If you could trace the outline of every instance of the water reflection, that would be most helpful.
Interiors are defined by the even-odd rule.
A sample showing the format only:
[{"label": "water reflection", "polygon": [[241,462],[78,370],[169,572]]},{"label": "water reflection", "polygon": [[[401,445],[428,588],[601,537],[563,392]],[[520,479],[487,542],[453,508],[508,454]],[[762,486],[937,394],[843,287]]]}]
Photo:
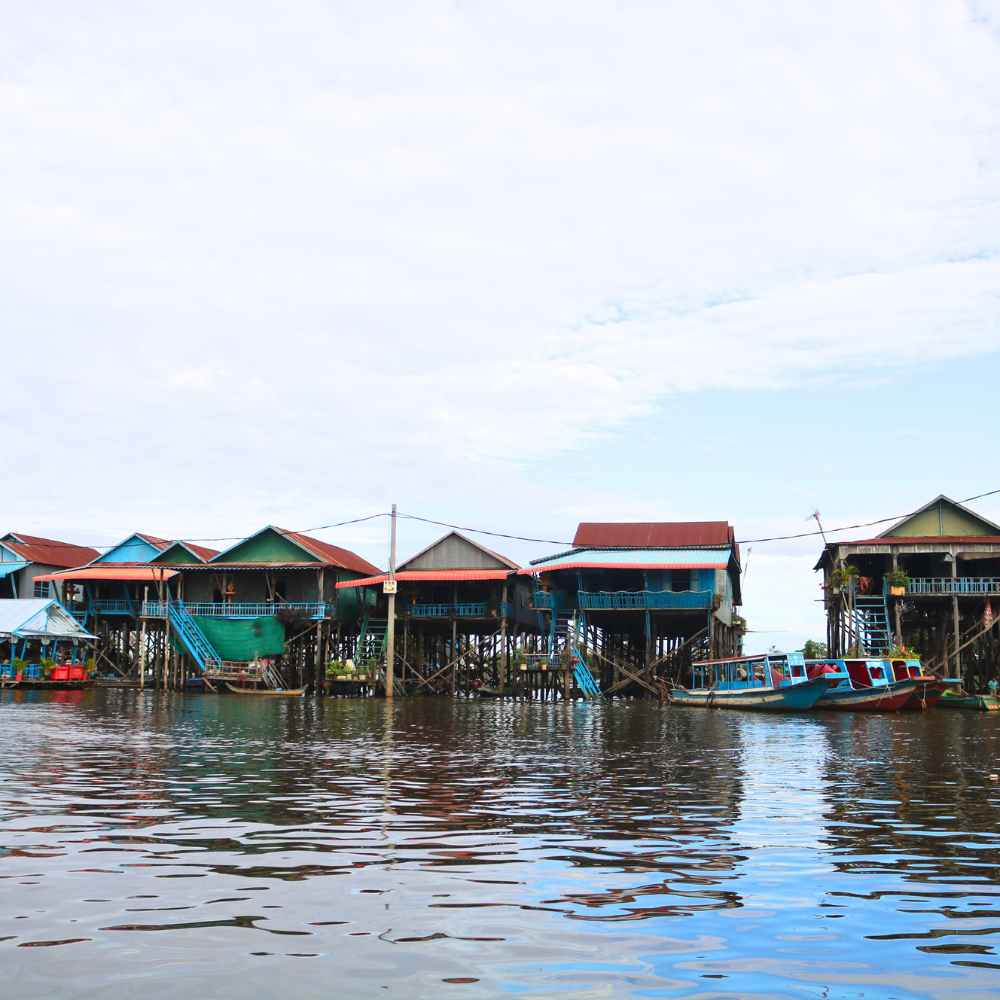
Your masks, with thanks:
[{"label": "water reflection", "polygon": [[815,997],[821,988],[897,996],[987,995],[997,983],[1000,924],[996,764],[1000,719],[960,715],[777,718],[639,706],[514,705],[425,699],[404,702],[272,701],[110,690],[74,693],[72,702],[29,691],[0,698],[0,887],[0,944],[21,996],[93,995],[141,983],[144,997],[199,991],[218,997],[244,996],[249,961],[258,995],[285,994],[292,974],[296,996],[327,996],[337,983],[351,996],[527,993],[572,996],[742,993]]}]

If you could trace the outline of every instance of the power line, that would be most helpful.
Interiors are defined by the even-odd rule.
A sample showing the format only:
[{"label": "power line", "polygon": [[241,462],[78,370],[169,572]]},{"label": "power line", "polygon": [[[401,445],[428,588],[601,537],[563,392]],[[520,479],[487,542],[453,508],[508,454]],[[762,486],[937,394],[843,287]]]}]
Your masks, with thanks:
[{"label": "power line", "polygon": [[[901,520],[916,514],[919,510],[843,526],[790,534],[737,540],[736,544],[749,545],[792,540],[840,533],[846,531],[876,526]],[[574,541],[529,536],[459,525],[417,515],[399,513],[398,517],[459,531],[516,541],[574,547]],[[295,529],[294,533],[302,534],[348,526],[390,516],[387,510],[341,521],[299,529]],[[48,547],[89,548],[106,551],[114,548],[121,543],[94,545],[47,540],[42,543]],[[240,541],[249,536],[216,536],[169,540],[185,543]],[[979,493],[956,502],[965,504],[1000,494],[1000,488]],[[621,548],[621,546],[586,546],[590,548]]]}]

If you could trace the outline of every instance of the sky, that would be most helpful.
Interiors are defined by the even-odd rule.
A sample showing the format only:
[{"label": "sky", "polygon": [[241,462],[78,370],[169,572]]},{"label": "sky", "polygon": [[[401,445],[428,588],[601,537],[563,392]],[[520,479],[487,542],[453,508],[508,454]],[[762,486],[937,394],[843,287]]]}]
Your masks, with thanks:
[{"label": "sky", "polygon": [[[578,520],[729,520],[743,540],[810,530],[815,509],[829,528],[906,513],[941,493],[960,499],[1000,487],[994,454],[1000,315],[1000,0],[809,3],[449,2],[71,2],[41,0],[8,8],[0,41],[0,329],[4,398],[0,435],[6,473],[0,528],[104,544],[136,531],[193,539],[244,536],[269,523],[302,530],[389,509],[553,542],[572,538]],[[743,545],[748,648],[791,647],[823,634],[814,539]],[[380,520],[316,533],[385,564],[386,524]],[[441,529],[403,520],[400,557],[427,545]],[[559,547],[484,538],[521,562]],[[1000,497],[972,506],[1000,520]]]}]

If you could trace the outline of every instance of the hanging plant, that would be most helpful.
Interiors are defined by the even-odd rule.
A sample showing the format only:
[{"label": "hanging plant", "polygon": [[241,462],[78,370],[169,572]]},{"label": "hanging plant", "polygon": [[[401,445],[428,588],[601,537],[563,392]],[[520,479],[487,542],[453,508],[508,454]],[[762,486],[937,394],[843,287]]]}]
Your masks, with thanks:
[{"label": "hanging plant", "polygon": [[910,579],[907,573],[902,568],[897,568],[889,571],[886,575],[886,579],[890,588],[895,589],[901,589],[903,592],[909,585]]},{"label": "hanging plant", "polygon": [[860,573],[857,567],[849,564],[846,564],[833,570],[831,577],[831,586],[835,591],[839,591],[849,589]]}]

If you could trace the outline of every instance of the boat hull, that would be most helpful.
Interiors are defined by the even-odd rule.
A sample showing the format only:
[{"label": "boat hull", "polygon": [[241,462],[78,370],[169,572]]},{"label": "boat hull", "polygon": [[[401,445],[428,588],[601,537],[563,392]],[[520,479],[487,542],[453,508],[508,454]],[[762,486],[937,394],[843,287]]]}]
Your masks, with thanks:
[{"label": "boat hull", "polygon": [[973,695],[969,696],[956,696],[942,697],[938,703],[939,707],[943,708],[972,711],[1000,711],[1000,698],[988,695]]},{"label": "boat hull", "polygon": [[946,688],[946,684],[932,677],[914,678],[917,682],[917,688],[904,705],[902,710],[915,711],[926,710],[938,704]]},{"label": "boat hull", "polygon": [[810,710],[828,689],[830,683],[822,677],[805,682],[777,687],[733,689],[674,689],[670,698],[672,704],[696,707],[734,709],[773,712],[793,712]]},{"label": "boat hull", "polygon": [[900,711],[917,692],[918,682],[910,680],[897,682],[881,687],[853,689],[832,689],[824,693],[817,705],[818,709],[856,712],[860,711],[887,712]]},{"label": "boat hull", "polygon": [[284,690],[262,689],[249,688],[232,685],[227,682],[226,686],[229,691],[235,694],[263,697],[270,697],[299,698],[303,697],[305,693],[305,687],[297,689]]}]

